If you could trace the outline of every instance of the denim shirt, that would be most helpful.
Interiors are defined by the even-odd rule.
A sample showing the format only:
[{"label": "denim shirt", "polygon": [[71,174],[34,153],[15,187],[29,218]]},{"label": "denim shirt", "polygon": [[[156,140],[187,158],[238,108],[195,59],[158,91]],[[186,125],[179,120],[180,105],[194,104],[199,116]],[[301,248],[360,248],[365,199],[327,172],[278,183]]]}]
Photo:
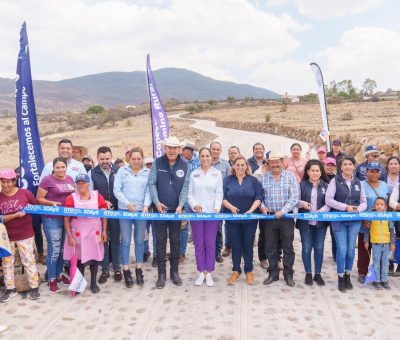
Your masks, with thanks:
[{"label": "denim shirt", "polygon": [[136,206],[138,210],[142,210],[144,206],[150,206],[151,202],[150,193],[148,184],[150,172],[150,170],[144,167],[141,169],[137,175],[134,174],[129,164],[118,170],[115,176],[114,185],[114,194],[118,201],[118,205],[119,209],[126,210],[128,204],[132,204]]}]

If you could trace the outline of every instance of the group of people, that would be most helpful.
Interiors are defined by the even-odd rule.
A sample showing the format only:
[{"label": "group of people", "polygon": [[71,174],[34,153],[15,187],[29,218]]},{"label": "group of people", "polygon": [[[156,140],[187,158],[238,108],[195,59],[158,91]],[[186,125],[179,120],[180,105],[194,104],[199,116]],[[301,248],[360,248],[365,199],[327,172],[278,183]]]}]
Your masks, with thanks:
[{"label": "group of people", "polygon": [[[6,227],[13,254],[2,259],[5,289],[0,298],[0,302],[6,302],[16,295],[14,275],[14,260],[17,249],[28,276],[32,300],[40,298],[39,279],[34,251],[43,255],[42,225],[47,242],[46,273],[47,286],[51,293],[59,292],[61,284],[71,284],[65,268],[73,255],[78,257],[78,268],[83,274],[86,266],[90,271],[90,289],[94,294],[100,291],[99,285],[109,280],[111,263],[115,282],[124,281],[127,288],[143,285],[145,281],[143,265],[150,257],[148,235],[153,234],[153,266],[158,268],[156,288],[163,289],[167,280],[167,258],[170,263],[170,280],[177,286],[183,285],[179,273],[179,264],[183,263],[189,236],[193,239],[198,276],[194,282],[196,286],[214,286],[213,275],[216,263],[223,263],[223,257],[232,256],[232,272],[226,283],[233,285],[244,275],[246,284],[254,285],[253,247],[258,226],[258,257],[261,265],[268,273],[263,285],[269,285],[278,280],[281,270],[287,286],[295,286],[293,266],[296,257],[293,245],[295,228],[299,229],[302,247],[301,254],[304,267],[306,285],[325,285],[322,273],[326,232],[330,229],[332,240],[332,255],[337,264],[338,288],[341,293],[352,289],[351,275],[355,256],[355,247],[358,238],[358,280],[363,284],[369,268],[371,248],[376,277],[373,284],[376,289],[389,289],[388,275],[400,276],[400,265],[394,272],[394,264],[389,262],[390,252],[394,251],[396,237],[400,238],[400,224],[382,220],[328,222],[297,220],[283,216],[290,213],[340,211],[354,212],[400,210],[399,182],[400,162],[398,157],[390,157],[386,168],[379,163],[380,152],[376,146],[368,146],[365,151],[365,161],[357,166],[355,160],[341,150],[341,140],[334,140],[330,153],[323,146],[317,149],[318,159],[312,159],[309,152],[303,158],[301,145],[296,143],[291,146],[291,156],[287,157],[276,150],[266,151],[261,143],[254,144],[252,157],[246,160],[237,146],[228,148],[228,160],[221,159],[222,145],[215,141],[197,151],[196,146],[189,142],[182,143],[175,137],[169,137],[163,142],[165,154],[157,159],[145,157],[141,147],[129,147],[126,151],[126,163],[114,162],[111,149],[104,145],[97,150],[97,165],[87,156],[82,158],[91,161],[85,164],[73,158],[73,143],[65,138],[58,143],[58,157],[44,167],[36,197],[29,191],[18,187],[18,174],[12,169],[0,170],[0,215]],[[208,213],[228,212],[233,214],[258,213],[272,215],[272,219],[250,220],[196,220],[183,222],[169,219],[156,221],[52,216],[31,216],[22,210],[28,204],[142,212],[177,213],[187,212]],[[130,270],[130,253],[132,236],[134,241],[135,265],[135,281]],[[98,278],[98,266],[102,272]]]}]

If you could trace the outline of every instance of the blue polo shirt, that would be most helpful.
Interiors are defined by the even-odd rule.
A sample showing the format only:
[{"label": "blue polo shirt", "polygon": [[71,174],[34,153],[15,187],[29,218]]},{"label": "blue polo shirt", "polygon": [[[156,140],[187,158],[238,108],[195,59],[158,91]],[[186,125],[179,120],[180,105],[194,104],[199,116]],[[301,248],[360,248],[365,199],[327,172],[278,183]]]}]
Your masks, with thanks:
[{"label": "blue polo shirt", "polygon": [[[243,214],[250,209],[255,200],[263,201],[264,197],[264,192],[262,187],[259,181],[254,176],[248,175],[243,178],[242,184],[241,185],[235,175],[228,175],[224,180],[223,187],[224,195],[224,199],[228,201],[231,204],[239,209],[239,213]],[[230,213],[229,209],[225,208],[224,211]],[[236,221],[242,223],[246,221],[244,221]],[[250,220],[245,222],[251,222]]]}]

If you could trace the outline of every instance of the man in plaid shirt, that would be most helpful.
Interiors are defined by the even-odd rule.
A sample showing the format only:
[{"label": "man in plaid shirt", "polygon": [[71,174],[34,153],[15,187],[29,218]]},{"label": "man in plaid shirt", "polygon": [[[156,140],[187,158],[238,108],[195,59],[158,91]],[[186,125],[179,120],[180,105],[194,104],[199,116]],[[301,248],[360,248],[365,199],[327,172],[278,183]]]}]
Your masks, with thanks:
[{"label": "man in plaid shirt", "polygon": [[298,201],[298,196],[299,188],[295,176],[290,172],[283,169],[283,155],[276,151],[272,151],[269,156],[269,164],[271,171],[263,175],[262,179],[262,183],[265,193],[265,198],[261,205],[261,213],[275,215],[275,219],[265,221],[265,244],[266,254],[269,264],[268,272],[269,276],[263,283],[267,285],[279,280],[278,253],[278,245],[280,240],[283,250],[283,272],[284,278],[288,286],[293,287],[295,284],[293,278],[293,267],[295,256],[293,245],[295,223],[293,218],[281,218],[285,213],[292,213]]}]

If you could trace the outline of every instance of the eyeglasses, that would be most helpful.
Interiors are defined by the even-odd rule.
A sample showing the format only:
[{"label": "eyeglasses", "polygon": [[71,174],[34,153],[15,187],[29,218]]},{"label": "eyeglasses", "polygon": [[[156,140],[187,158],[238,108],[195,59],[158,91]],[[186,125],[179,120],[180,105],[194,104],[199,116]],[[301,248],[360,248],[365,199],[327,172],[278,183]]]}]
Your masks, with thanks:
[{"label": "eyeglasses", "polygon": [[379,158],[379,154],[371,154],[371,157],[375,158]]}]

